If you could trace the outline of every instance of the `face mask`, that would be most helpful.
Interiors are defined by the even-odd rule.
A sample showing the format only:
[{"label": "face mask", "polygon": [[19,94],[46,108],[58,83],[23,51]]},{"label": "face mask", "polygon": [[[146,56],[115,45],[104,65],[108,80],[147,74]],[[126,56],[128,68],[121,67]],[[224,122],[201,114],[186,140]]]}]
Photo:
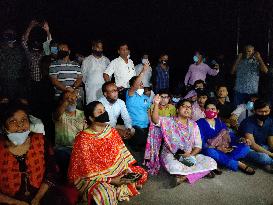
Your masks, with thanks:
[{"label": "face mask", "polygon": [[203,63],[207,62],[206,61],[206,58],[203,58]]},{"label": "face mask", "polygon": [[144,92],[144,91],[143,87],[142,89],[138,89],[136,92],[138,93],[138,95],[142,96]]},{"label": "face mask", "polygon": [[51,53],[57,55],[58,53],[58,47],[51,47]]},{"label": "face mask", "polygon": [[168,61],[161,60],[163,61],[160,62],[164,65],[167,65],[168,63]]},{"label": "face mask", "polygon": [[259,115],[257,114],[255,115],[257,119],[263,122],[264,122],[268,119],[269,115]]},{"label": "face mask", "polygon": [[70,112],[74,112],[76,110],[76,106],[78,105],[74,104],[76,105],[68,105],[66,109],[66,111]]},{"label": "face mask", "polygon": [[196,64],[197,63],[199,59],[198,56],[195,55],[193,58],[193,60]]},{"label": "face mask", "polygon": [[93,54],[98,57],[101,57],[103,53],[102,51],[93,50]]},{"label": "face mask", "polygon": [[206,118],[211,119],[218,117],[217,116],[217,112],[209,110],[205,110],[205,113],[204,111]]},{"label": "face mask", "polygon": [[24,132],[18,133],[8,133],[7,136],[10,141],[15,145],[17,146],[18,145],[22,145],[26,140],[27,139],[30,132],[29,130]]},{"label": "face mask", "polygon": [[246,109],[250,111],[254,109],[254,102],[250,101],[248,103],[247,101],[246,108]]},{"label": "face mask", "polygon": [[96,117],[95,116],[95,121],[97,122],[106,123],[104,122],[109,122],[110,120],[109,121],[109,116],[107,111],[104,112],[104,113]]},{"label": "face mask", "polygon": [[181,98],[172,98],[172,100],[174,103],[178,103],[180,99]]},{"label": "face mask", "polygon": [[142,64],[149,64],[149,60],[147,59],[142,59]]},{"label": "face mask", "polygon": [[59,50],[58,53],[59,60],[60,59],[62,59],[70,55],[70,52],[68,51]]}]

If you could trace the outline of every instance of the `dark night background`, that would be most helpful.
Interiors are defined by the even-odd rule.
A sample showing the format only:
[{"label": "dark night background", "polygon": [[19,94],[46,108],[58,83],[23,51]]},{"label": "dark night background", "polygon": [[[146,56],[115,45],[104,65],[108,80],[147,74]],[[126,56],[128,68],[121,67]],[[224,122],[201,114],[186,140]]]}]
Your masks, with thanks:
[{"label": "dark night background", "polygon": [[0,9],[1,27],[2,29],[11,25],[15,27],[19,35],[24,31],[31,19],[35,18],[42,19],[46,19],[49,23],[53,38],[59,41],[65,41],[69,43],[73,52],[80,52],[85,55],[89,54],[90,48],[90,43],[92,39],[102,39],[105,44],[105,54],[111,60],[117,56],[116,51],[117,43],[122,40],[126,40],[129,44],[132,58],[135,64],[139,63],[142,52],[146,51],[150,54],[154,67],[160,53],[165,52],[169,53],[170,63],[173,69],[172,76],[172,82],[175,86],[178,80],[182,81],[190,63],[191,63],[194,50],[201,48],[210,56],[214,56],[218,53],[224,53],[228,62],[233,62],[236,55],[237,17],[240,16],[240,36],[239,41],[240,51],[245,44],[253,44],[267,62],[267,53],[268,29],[271,25],[271,14],[273,10],[273,2],[269,0],[236,1],[226,0],[205,1],[199,0],[145,0],[116,0],[112,1],[100,0],[95,1],[93,0],[47,0],[0,0]]}]

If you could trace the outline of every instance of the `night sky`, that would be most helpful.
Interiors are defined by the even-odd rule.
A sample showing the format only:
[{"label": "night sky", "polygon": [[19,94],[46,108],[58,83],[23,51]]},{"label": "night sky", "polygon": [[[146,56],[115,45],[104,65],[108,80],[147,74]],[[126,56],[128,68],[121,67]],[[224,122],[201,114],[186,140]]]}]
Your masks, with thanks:
[{"label": "night sky", "polygon": [[25,29],[31,19],[36,18],[41,19],[45,19],[49,22],[53,38],[59,41],[65,41],[69,43],[73,52],[80,52],[86,55],[90,53],[90,43],[92,39],[102,39],[105,43],[105,53],[111,60],[117,56],[116,49],[118,42],[125,40],[129,42],[132,58],[136,64],[139,63],[142,52],[148,52],[150,55],[154,66],[155,65],[159,54],[163,52],[167,52],[170,58],[170,62],[174,73],[179,75],[174,75],[173,82],[175,82],[180,75],[184,79],[184,74],[187,70],[189,65],[192,61],[193,52],[197,49],[201,49],[205,51],[207,55],[212,56],[223,52],[228,60],[233,61],[236,55],[237,16],[240,15],[240,49],[246,44],[252,43],[266,60],[266,49],[268,38],[268,29],[271,23],[271,17],[273,9],[273,3],[269,0],[241,1],[221,0],[210,1],[200,0],[133,0],[99,0],[95,1],[91,0],[48,0],[1,0],[0,5],[1,29],[10,25],[14,26],[20,35]]}]

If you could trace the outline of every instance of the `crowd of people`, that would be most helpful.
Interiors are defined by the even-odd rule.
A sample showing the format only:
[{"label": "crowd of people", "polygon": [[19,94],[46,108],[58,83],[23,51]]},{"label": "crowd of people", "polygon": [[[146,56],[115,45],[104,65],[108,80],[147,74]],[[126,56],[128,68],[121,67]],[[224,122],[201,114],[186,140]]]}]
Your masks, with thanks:
[{"label": "crowd of people", "polygon": [[[193,62],[186,73],[181,90],[171,93],[170,80],[170,67],[168,63],[168,55],[164,53],[160,55],[156,67],[152,69],[148,54],[144,53],[139,64],[135,66],[130,57],[130,51],[127,43],[120,43],[117,49],[118,57],[110,61],[103,53],[103,42],[99,40],[92,41],[92,54],[86,57],[78,56],[72,61],[69,46],[66,42],[58,42],[52,39],[48,23],[32,20],[18,44],[15,30],[7,29],[1,33],[0,64],[0,180],[0,203],[17,205],[60,204],[73,204],[66,195],[67,189],[61,189],[59,185],[68,185],[77,190],[77,202],[84,204],[116,204],[120,201],[128,201],[130,197],[138,195],[149,175],[157,175],[162,167],[170,174],[173,187],[185,182],[194,183],[205,177],[210,178],[221,175],[224,169],[236,171],[240,170],[248,175],[255,175],[254,164],[272,174],[273,170],[273,122],[270,116],[271,108],[270,101],[259,95],[259,79],[261,73],[267,73],[268,69],[261,56],[251,45],[247,45],[239,56],[230,70],[235,76],[234,97],[229,95],[229,88],[224,78],[219,78],[223,63],[215,61],[208,61],[202,51],[196,51],[193,56]],[[145,157],[138,163],[134,157],[136,153],[142,153]],[[206,79],[209,74],[218,84],[209,84]]]}]

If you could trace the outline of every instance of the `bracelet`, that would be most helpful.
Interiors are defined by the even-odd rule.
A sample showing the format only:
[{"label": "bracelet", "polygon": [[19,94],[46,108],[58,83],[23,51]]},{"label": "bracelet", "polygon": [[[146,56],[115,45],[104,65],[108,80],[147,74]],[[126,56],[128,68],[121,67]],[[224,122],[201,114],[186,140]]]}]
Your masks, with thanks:
[{"label": "bracelet", "polygon": [[109,185],[111,182],[111,178],[107,178],[107,181],[106,181]]}]

